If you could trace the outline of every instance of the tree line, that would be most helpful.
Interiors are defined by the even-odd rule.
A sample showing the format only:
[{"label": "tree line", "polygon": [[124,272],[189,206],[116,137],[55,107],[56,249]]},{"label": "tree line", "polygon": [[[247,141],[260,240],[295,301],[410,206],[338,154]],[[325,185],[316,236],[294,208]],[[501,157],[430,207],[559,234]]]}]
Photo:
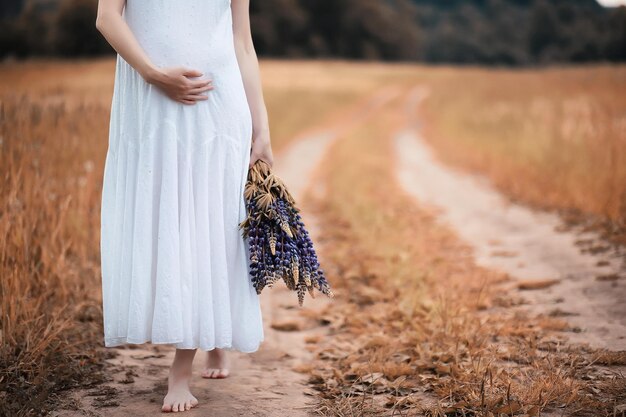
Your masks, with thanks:
[{"label": "tree line", "polygon": [[[441,63],[471,63],[505,65],[526,65],[561,62],[626,61],[626,7],[606,9],[593,0],[261,0],[251,0],[251,20],[256,49],[260,56],[305,58],[316,57],[398,61],[417,61]],[[34,55],[73,56],[90,56],[108,54],[113,52],[94,27],[97,0],[3,0],[0,4],[0,56],[24,57]]]}]

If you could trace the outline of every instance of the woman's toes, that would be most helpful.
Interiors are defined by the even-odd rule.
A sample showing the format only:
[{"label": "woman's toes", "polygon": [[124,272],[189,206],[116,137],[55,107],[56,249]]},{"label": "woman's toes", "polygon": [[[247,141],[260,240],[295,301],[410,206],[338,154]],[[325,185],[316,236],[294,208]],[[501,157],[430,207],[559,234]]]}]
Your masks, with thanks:
[{"label": "woman's toes", "polygon": [[217,379],[226,378],[229,374],[229,370],[225,368],[208,368],[210,369],[205,369],[202,374],[202,377],[207,378],[213,379]]},{"label": "woman's toes", "polygon": [[171,412],[172,410],[172,405],[170,404],[163,404],[162,409],[163,412]]},{"label": "woman's toes", "polygon": [[191,402],[191,406],[194,407],[198,405],[198,400],[194,397],[192,396]]}]

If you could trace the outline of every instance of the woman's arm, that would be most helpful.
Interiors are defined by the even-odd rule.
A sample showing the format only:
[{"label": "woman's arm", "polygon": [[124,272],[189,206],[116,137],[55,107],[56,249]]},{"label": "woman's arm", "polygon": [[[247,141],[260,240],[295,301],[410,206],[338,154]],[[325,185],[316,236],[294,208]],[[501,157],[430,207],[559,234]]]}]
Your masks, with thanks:
[{"label": "woman's arm", "polygon": [[156,68],[138,42],[122,15],[126,0],[99,0],[96,24],[97,28],[119,55],[141,75],[147,82],[155,85],[160,88],[172,99],[185,104],[194,104],[199,100],[206,100],[208,96],[201,94],[212,89],[211,80],[191,80],[190,77],[199,77],[203,74],[195,70],[181,67],[171,68]]},{"label": "woman's arm", "polygon": [[251,167],[257,159],[262,159],[272,167],[273,163],[268,116],[263,94],[258,59],[254,47],[251,33],[249,13],[249,0],[231,0],[231,4],[233,19],[233,29],[235,50],[243,81],[249,107],[252,115],[253,132],[250,165]]}]

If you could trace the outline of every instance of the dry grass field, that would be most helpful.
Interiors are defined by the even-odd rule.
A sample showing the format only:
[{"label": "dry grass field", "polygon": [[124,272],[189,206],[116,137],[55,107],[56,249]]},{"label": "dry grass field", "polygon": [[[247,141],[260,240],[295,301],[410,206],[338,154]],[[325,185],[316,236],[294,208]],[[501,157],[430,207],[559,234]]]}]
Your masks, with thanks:
[{"label": "dry grass field", "polygon": [[[608,413],[626,390],[623,379],[611,379],[589,364],[626,364],[626,358],[599,352],[556,348],[551,333],[565,325],[557,319],[530,321],[512,315],[484,312],[488,308],[512,302],[497,287],[503,276],[475,266],[464,248],[450,232],[434,224],[429,214],[410,204],[391,176],[389,137],[403,117],[399,102],[392,102],[380,114],[336,144],[324,164],[325,193],[307,201],[319,211],[325,238],[323,258],[350,302],[337,305],[343,335],[333,340],[334,346],[319,345],[335,369],[328,376],[328,363],[310,369],[313,385],[323,386],[323,406],[327,415],[375,415],[385,405],[361,402],[364,386],[355,382],[358,378],[384,375],[398,392],[423,392],[431,414],[484,411],[536,415],[544,406],[564,407],[586,416],[591,409]],[[106,354],[101,347],[99,252],[99,210],[114,62],[109,60],[66,62],[40,61],[0,64],[0,415],[27,415],[29,411],[52,409],[61,390],[98,383],[105,377],[101,371]],[[537,206],[591,216],[622,242],[626,210],[626,93],[626,67],[613,67],[512,71],[330,62],[297,62],[263,61],[262,72],[276,152],[300,133],[341,117],[343,109],[382,87],[424,85],[432,91],[423,113],[429,140],[446,162],[484,173],[510,196]],[[416,397],[405,395],[388,400],[398,410],[415,410]],[[332,349],[347,349],[348,357],[333,356]]]},{"label": "dry grass field", "polygon": [[[30,62],[0,67],[0,274],[0,341],[0,415],[44,408],[55,398],[53,393],[79,384],[96,383],[102,378],[96,371],[102,364],[104,352],[98,349],[101,342],[101,321],[99,259],[99,222],[100,196],[104,158],[106,154],[109,110],[113,83],[114,62],[109,59],[95,62]],[[268,62],[264,66],[267,99],[273,116],[274,148],[279,150],[296,132],[320,122],[335,110],[358,98],[360,89],[367,87],[367,83],[357,81],[339,88],[328,82],[328,68],[313,65],[300,75],[282,64]]]},{"label": "dry grass field", "polygon": [[325,399],[319,409],[322,415],[333,416],[455,416],[546,415],[544,410],[553,410],[554,415],[603,416],[613,415],[615,405],[623,402],[626,396],[626,378],[617,376],[606,365],[626,365],[626,352],[609,352],[564,344],[563,332],[572,331],[558,315],[529,316],[508,308],[522,302],[509,288],[507,275],[477,266],[469,249],[446,227],[436,222],[431,212],[420,210],[394,181],[394,167],[387,162],[392,160],[393,127],[403,125],[404,96],[387,107],[374,119],[352,132],[332,147],[322,169],[323,193],[309,197],[322,221],[323,255],[340,298],[347,301],[333,306],[328,313],[332,337],[310,340],[319,359],[318,363],[305,369],[311,374],[310,381]]},{"label": "dry grass field", "polygon": [[545,209],[554,209],[591,225],[604,226],[605,232],[615,240],[626,244],[626,69],[622,66],[599,66],[588,68],[564,68],[514,71],[471,69],[460,72],[454,69],[441,69],[432,83],[433,93],[426,104],[425,117],[428,122],[426,136],[442,158],[450,163],[488,175],[501,190],[512,197]]}]

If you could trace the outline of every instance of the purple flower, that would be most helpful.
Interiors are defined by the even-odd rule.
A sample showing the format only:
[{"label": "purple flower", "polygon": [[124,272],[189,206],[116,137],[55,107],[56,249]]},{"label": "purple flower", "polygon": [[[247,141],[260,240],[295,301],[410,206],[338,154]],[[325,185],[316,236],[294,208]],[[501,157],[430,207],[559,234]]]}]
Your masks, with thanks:
[{"label": "purple flower", "polygon": [[282,279],[287,288],[296,292],[300,306],[302,306],[306,291],[314,298],[314,288],[332,298],[333,293],[319,264],[313,243],[297,209],[293,198],[282,181],[273,173],[266,162],[258,160],[249,171],[244,195],[246,200],[247,217],[239,226],[248,245],[250,258],[250,279],[256,291],[259,295],[265,286],[272,286],[275,281]]}]

